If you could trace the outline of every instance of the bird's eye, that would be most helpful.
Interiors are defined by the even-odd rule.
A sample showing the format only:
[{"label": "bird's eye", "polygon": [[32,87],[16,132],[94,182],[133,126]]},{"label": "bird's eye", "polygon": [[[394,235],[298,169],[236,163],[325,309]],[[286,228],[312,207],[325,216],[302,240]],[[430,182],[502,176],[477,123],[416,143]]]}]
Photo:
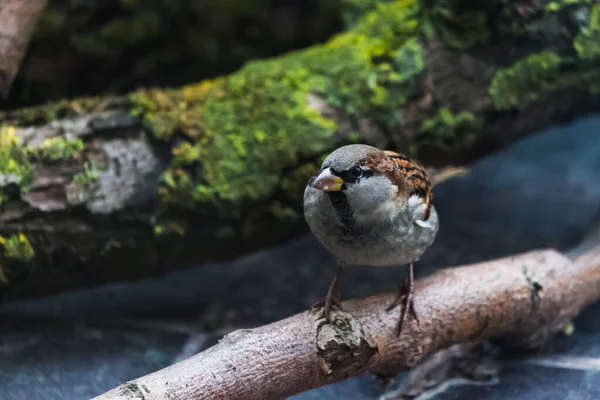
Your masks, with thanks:
[{"label": "bird's eye", "polygon": [[359,166],[355,166],[350,170],[350,174],[354,177],[357,178],[363,175],[363,169]]}]

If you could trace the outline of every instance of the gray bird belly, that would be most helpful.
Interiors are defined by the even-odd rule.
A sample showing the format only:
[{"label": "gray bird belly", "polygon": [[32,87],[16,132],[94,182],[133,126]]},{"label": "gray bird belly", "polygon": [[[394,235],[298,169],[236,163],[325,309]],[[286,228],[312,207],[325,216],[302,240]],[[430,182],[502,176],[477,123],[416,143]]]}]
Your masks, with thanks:
[{"label": "gray bird belly", "polygon": [[417,261],[434,240],[438,228],[437,213],[433,207],[431,216],[432,226],[428,228],[421,227],[415,224],[412,219],[402,215],[395,221],[385,226],[378,226],[368,230],[361,228],[360,232],[349,233],[337,220],[334,211],[326,212],[322,210],[329,210],[319,203],[322,199],[319,192],[308,190],[305,194],[305,216],[311,231],[327,250],[340,260],[348,264],[379,266],[397,266]]},{"label": "gray bird belly", "polygon": [[380,232],[376,231],[358,236],[347,235],[339,229],[335,229],[336,233],[319,238],[325,247],[335,256],[348,264],[353,264],[377,266],[396,266],[406,264],[418,260],[430,243],[416,243],[414,232],[397,230],[389,232]]}]

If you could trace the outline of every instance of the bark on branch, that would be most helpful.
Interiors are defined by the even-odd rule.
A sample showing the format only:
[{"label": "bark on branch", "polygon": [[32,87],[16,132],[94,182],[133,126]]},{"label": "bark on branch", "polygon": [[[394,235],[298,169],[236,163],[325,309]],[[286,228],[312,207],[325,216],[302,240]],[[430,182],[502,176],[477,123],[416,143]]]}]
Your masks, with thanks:
[{"label": "bark on branch", "polygon": [[372,373],[388,376],[412,367],[426,356],[455,344],[483,340],[499,341],[505,345],[523,348],[537,347],[566,325],[583,307],[600,299],[600,246],[572,252],[574,260],[554,250],[541,250],[487,262],[444,270],[416,283],[415,305],[421,322],[419,326],[412,320],[398,339],[394,333],[399,311],[386,312],[385,307],[394,299],[392,293],[343,302],[345,312],[336,312],[332,324],[327,324],[316,316],[306,312],[260,328],[233,332],[212,348],[172,366],[126,383],[100,396],[96,400],[122,400],[140,397],[147,400],[162,399],[238,399],[251,400],[278,399],[356,375]]},{"label": "bark on branch", "polygon": [[26,1],[18,0],[0,0],[0,97],[6,96],[17,73],[22,59],[38,19],[45,7],[47,2],[46,0],[30,0]]}]

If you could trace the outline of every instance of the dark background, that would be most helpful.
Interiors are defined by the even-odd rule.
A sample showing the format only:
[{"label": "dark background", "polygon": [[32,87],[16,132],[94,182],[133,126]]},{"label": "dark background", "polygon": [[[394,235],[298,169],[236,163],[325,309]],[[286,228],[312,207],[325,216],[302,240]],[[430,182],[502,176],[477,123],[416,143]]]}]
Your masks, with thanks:
[{"label": "dark background", "polygon": [[250,59],[270,57],[323,41],[343,28],[343,15],[349,23],[352,18],[352,6],[342,13],[342,0],[205,0],[199,1],[177,0],[51,0],[39,21],[19,73],[14,83],[9,97],[1,106],[9,109],[80,96],[101,95],[111,93],[125,93],[141,86],[177,86],[233,72]]}]

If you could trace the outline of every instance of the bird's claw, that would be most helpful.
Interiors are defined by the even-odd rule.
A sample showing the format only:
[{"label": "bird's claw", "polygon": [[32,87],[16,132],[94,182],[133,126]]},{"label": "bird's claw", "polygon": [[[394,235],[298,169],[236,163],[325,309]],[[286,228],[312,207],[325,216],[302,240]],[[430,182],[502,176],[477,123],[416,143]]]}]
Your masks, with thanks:
[{"label": "bird's claw", "polygon": [[331,309],[335,308],[343,312],[343,308],[339,299],[335,296],[331,296],[331,297],[321,300],[313,304],[311,308],[311,313],[315,313],[322,309],[323,311],[323,316],[328,323],[331,319]]}]

